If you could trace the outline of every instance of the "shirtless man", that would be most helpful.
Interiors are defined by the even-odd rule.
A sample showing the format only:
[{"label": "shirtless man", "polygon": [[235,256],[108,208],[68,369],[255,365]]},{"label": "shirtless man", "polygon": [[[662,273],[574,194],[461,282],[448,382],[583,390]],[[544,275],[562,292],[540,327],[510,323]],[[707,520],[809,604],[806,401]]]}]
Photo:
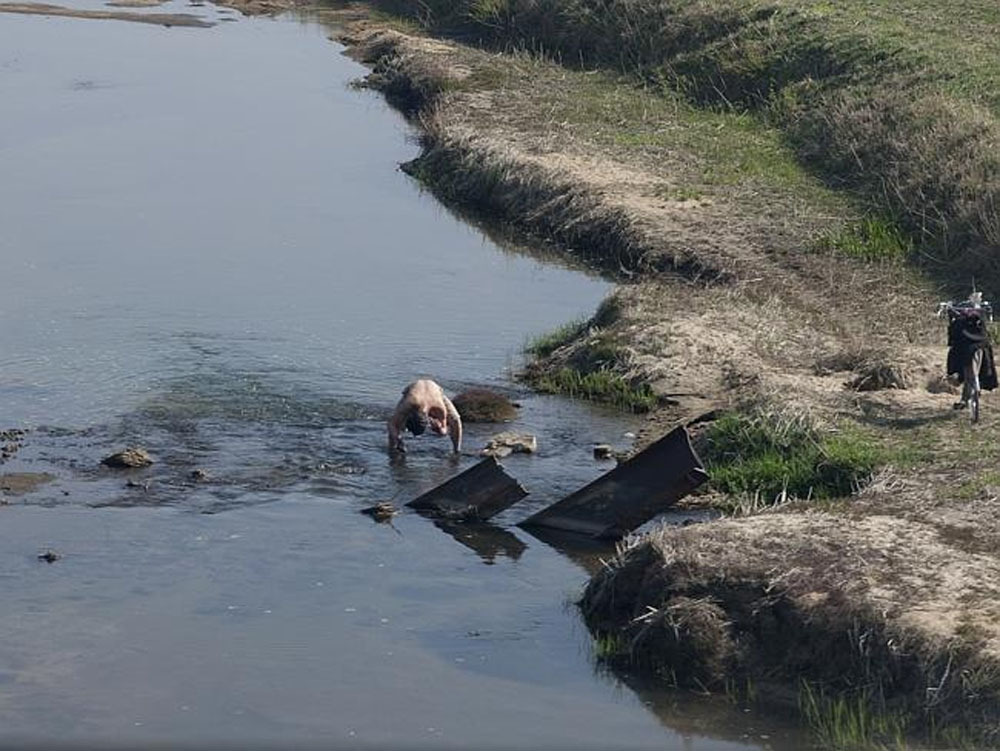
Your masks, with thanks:
[{"label": "shirtless man", "polygon": [[462,435],[462,425],[460,416],[453,404],[436,382],[428,379],[420,379],[409,385],[403,390],[401,399],[388,423],[389,452],[406,452],[401,435],[405,428],[414,435],[421,435],[428,427],[437,435],[450,435],[455,454],[460,452]]}]

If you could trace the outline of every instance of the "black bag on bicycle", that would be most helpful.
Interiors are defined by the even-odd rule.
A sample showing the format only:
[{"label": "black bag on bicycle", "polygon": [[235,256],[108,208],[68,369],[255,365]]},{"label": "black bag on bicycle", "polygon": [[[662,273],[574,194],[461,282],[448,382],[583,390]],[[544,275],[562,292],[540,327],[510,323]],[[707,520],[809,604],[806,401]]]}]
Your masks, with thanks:
[{"label": "black bag on bicycle", "polygon": [[977,311],[952,317],[949,325],[948,340],[949,348],[947,362],[947,375],[956,375],[959,383],[963,383],[965,366],[970,362],[976,350],[983,349],[983,359],[979,374],[980,388],[984,390],[993,390],[997,388],[998,382],[992,347],[983,317]]}]

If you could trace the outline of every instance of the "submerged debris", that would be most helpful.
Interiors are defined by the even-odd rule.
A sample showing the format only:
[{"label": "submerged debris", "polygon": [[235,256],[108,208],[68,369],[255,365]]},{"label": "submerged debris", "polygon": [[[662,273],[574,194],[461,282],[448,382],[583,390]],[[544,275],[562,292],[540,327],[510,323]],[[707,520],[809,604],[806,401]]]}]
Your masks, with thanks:
[{"label": "submerged debris", "polygon": [[62,558],[62,555],[57,552],[50,549],[48,549],[37,556],[38,560],[46,562],[50,564]]},{"label": "submerged debris", "polygon": [[528,434],[522,434],[511,432],[503,432],[491,438],[481,452],[481,456],[492,456],[500,459],[513,453],[535,453],[537,449],[537,440],[535,436]]},{"label": "submerged debris", "polygon": [[145,450],[141,448],[131,447],[110,455],[101,460],[101,464],[114,468],[139,468],[148,466],[152,464],[153,460]]},{"label": "submerged debris", "polygon": [[381,502],[371,506],[360,510],[360,513],[370,516],[377,522],[381,523],[391,520],[399,511],[395,505],[390,502]]},{"label": "submerged debris", "polygon": [[520,522],[518,526],[530,529],[539,527],[576,533],[599,539],[616,539],[624,536],[674,504],[706,481],[707,474],[692,446],[687,431],[681,425],[655,443],[577,491]]},{"label": "submerged debris", "polygon": [[416,510],[456,520],[485,520],[506,509],[527,495],[527,491],[512,477],[506,473],[495,457],[487,457],[477,464],[406,504]]}]

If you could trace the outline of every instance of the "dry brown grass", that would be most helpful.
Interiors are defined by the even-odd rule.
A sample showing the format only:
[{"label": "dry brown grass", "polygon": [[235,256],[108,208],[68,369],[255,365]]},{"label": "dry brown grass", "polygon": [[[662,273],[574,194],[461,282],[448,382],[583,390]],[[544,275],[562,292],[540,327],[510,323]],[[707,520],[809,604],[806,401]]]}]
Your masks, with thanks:
[{"label": "dry brown grass", "polygon": [[1000,257],[995,250],[1000,244],[1000,163],[997,159],[1000,130],[993,114],[973,104],[956,102],[938,93],[924,92],[915,96],[910,81],[891,80],[876,88],[848,89],[824,100],[823,106],[798,111],[790,117],[795,123],[793,135],[802,145],[803,156],[828,171],[846,175],[859,188],[874,196],[925,248],[924,264],[948,278],[958,277],[964,287],[972,276],[987,284],[1000,279]]},{"label": "dry brown grass", "polygon": [[413,6],[393,0],[378,0],[379,4],[411,15],[428,29],[474,37],[498,48],[539,50],[572,66],[601,67],[683,92],[687,97],[712,107],[758,113],[778,124],[796,145],[799,158],[815,166],[825,179],[839,185],[850,184],[878,213],[895,219],[923,247],[925,266],[964,281],[973,272],[982,280],[1000,281],[998,198],[1000,194],[1000,161],[997,157],[1000,68],[997,56],[995,5],[987,0],[972,0],[957,14],[945,13],[931,0],[908,0],[891,6],[869,0],[830,3],[819,0],[495,0],[425,0],[414,15]]},{"label": "dry brown grass", "polygon": [[814,371],[819,375],[829,375],[835,373],[848,372],[852,374],[845,383],[845,387],[858,391],[873,391],[887,389],[905,389],[910,387],[910,379],[902,366],[894,362],[895,356],[885,349],[875,348],[852,342],[845,348],[819,358],[814,365]]},{"label": "dry brown grass", "polygon": [[[627,647],[617,657],[655,669],[684,684],[702,687],[736,676],[752,676],[761,681],[793,682],[808,678],[832,691],[861,692],[897,706],[905,705],[915,718],[970,722],[989,732],[988,723],[1000,720],[1000,628],[996,603],[1000,590],[1000,566],[995,557],[952,548],[935,527],[884,515],[852,517],[827,513],[778,511],[758,516],[684,528],[666,527],[625,545],[619,555],[589,583],[580,604],[586,619],[595,632],[616,634]],[[977,581],[975,597],[960,583]],[[980,676],[974,691],[964,676]]]}]

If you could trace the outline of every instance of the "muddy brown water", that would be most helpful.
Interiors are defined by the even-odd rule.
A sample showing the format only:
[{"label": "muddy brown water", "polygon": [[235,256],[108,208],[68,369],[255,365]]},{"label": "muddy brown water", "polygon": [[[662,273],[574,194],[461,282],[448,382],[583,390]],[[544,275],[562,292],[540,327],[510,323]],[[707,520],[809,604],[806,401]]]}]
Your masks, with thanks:
[{"label": "muddy brown water", "polygon": [[[737,704],[651,690],[602,669],[572,603],[597,555],[543,543],[512,524],[608,469],[590,456],[595,441],[626,447],[636,421],[615,412],[522,392],[507,380],[526,338],[595,309],[608,283],[494,243],[447,212],[396,167],[417,152],[410,128],[375,95],[348,87],[364,70],[344,57],[320,24],[295,18],[249,20],[211,6],[166,2],[157,13],[196,12],[212,28],[163,28],[121,21],[0,15],[0,427],[28,429],[0,474],[49,473],[53,477],[0,506],[0,743],[275,747],[681,749],[802,748],[802,736]],[[488,526],[456,528],[406,512],[380,525],[357,511],[380,500],[404,502],[476,460],[448,458],[446,440],[413,439],[405,463],[389,464],[383,423],[402,386],[417,375],[434,375],[452,392],[472,384],[510,389],[523,406],[514,427],[539,435],[540,454],[504,461],[533,494]],[[143,445],[157,460],[151,468],[122,473],[99,467],[100,458],[127,445]],[[468,449],[483,445],[492,429],[469,425]],[[50,564],[37,557],[48,549],[62,556]]]}]

